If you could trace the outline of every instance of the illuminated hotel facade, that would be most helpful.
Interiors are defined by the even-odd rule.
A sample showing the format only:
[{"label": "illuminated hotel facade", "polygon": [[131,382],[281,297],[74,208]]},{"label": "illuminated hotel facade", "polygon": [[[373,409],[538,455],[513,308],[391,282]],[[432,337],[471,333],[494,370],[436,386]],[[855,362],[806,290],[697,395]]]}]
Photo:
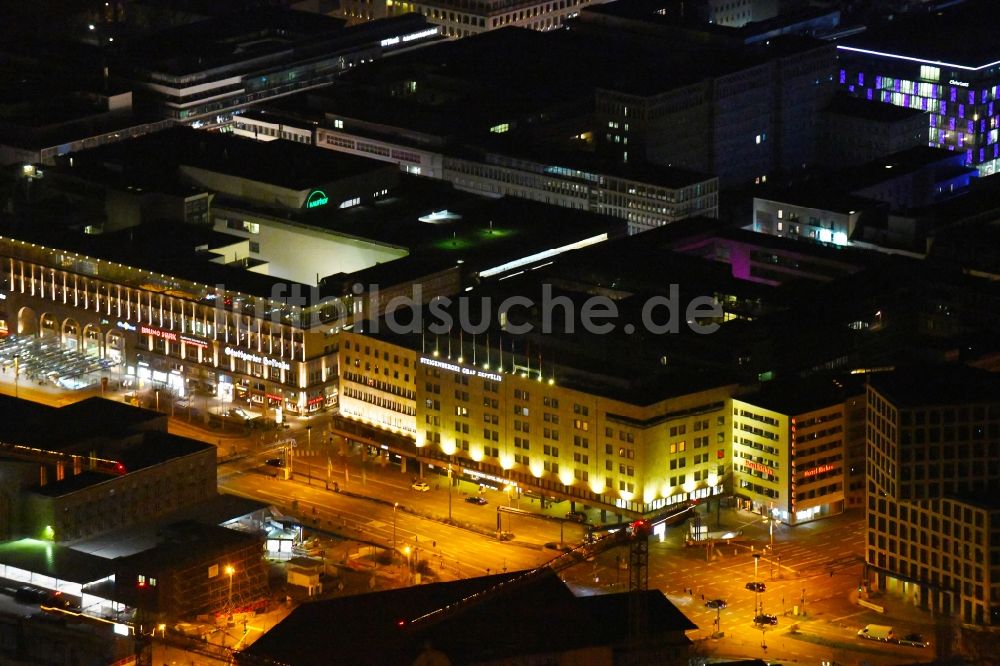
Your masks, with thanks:
[{"label": "illuminated hotel facade", "polygon": [[[372,336],[342,332],[340,348],[340,415],[398,436],[384,440],[391,453],[474,478],[498,479],[531,492],[578,501],[610,512],[633,516],[651,515],[680,502],[711,497],[731,490],[744,507],[793,525],[843,512],[845,502],[845,420],[856,414],[860,396],[817,401],[805,409],[783,412],[761,406],[769,401],[733,397],[738,387],[732,384],[681,390],[647,405],[565,385],[541,371],[518,364],[484,364],[417,351]],[[374,433],[371,442],[383,441]]]},{"label": "illuminated hotel facade", "polygon": [[[870,100],[923,111],[928,114],[928,145],[964,153],[966,166],[977,166],[983,176],[995,173],[1000,165],[1000,102],[1000,62],[996,54],[993,26],[998,15],[995,3],[969,3],[941,14],[929,14],[861,34],[838,45],[840,87],[852,95]],[[941,35],[963,35],[955,39],[945,39]]]},{"label": "illuminated hotel facade", "polygon": [[456,475],[513,485],[527,491],[570,499],[614,513],[632,516],[653,514],[680,502],[719,495],[729,470],[730,422],[726,409],[734,384],[698,389],[641,405],[566,386],[539,370],[512,364],[510,355],[501,369],[498,350],[493,350],[493,365],[416,351],[372,336],[346,332],[340,334],[340,412],[343,417],[374,426],[375,440],[380,429],[399,435],[386,441],[390,452],[443,470],[450,465]]},{"label": "illuminated hotel facade", "polygon": [[785,409],[775,405],[772,399],[759,395],[732,399],[732,436],[733,492],[743,506],[786,523],[795,524],[842,513],[845,507],[848,469],[845,455],[849,445],[846,439],[852,429],[845,427],[853,412],[851,408],[862,400],[860,396],[832,401],[818,401],[815,405],[801,409]]}]

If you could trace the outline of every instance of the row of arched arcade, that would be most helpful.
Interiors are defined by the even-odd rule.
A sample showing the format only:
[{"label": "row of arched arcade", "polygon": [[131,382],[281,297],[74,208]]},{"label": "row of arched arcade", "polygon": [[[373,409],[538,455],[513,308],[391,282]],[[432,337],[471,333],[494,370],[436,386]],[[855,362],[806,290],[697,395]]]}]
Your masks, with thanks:
[{"label": "row of arched arcade", "polygon": [[123,332],[116,327],[105,330],[100,326],[92,324],[82,325],[73,316],[60,319],[50,311],[37,314],[31,307],[21,307],[17,314],[16,334],[23,337],[35,336],[45,340],[58,341],[63,348],[78,351],[117,363],[122,361],[125,344]]}]

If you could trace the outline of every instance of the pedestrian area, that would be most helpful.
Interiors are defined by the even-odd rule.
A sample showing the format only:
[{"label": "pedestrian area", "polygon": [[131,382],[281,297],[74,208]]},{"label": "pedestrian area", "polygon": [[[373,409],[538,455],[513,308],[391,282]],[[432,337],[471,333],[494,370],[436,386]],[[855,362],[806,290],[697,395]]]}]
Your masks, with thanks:
[{"label": "pedestrian area", "polygon": [[43,385],[49,381],[69,389],[77,389],[86,387],[98,381],[101,374],[117,366],[114,362],[82,351],[63,348],[55,340],[32,337],[22,337],[11,335],[0,339],[0,359],[4,372],[17,367],[17,378],[36,382]]}]

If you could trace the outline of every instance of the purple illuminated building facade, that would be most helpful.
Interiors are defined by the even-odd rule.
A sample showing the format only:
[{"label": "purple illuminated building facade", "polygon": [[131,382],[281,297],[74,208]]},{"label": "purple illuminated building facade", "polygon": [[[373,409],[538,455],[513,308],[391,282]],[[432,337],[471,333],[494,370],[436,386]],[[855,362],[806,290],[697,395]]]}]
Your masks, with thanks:
[{"label": "purple illuminated building facade", "polygon": [[926,15],[858,35],[838,45],[839,64],[837,78],[840,87],[848,93],[861,98],[923,111],[928,114],[928,145],[963,153],[965,165],[978,167],[981,176],[995,173],[1000,165],[1000,143],[997,138],[1000,127],[1000,50],[991,29],[1000,19],[1000,3],[972,2],[941,15]]}]

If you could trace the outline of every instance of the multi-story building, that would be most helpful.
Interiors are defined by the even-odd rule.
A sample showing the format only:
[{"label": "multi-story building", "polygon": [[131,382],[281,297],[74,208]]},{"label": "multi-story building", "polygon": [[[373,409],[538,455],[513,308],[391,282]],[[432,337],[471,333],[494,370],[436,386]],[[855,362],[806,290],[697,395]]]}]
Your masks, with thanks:
[{"label": "multi-story building", "polygon": [[845,96],[839,96],[822,112],[821,162],[825,167],[840,168],[864,164],[909,149],[927,145],[927,119],[923,110],[907,108]]},{"label": "multi-story building", "polygon": [[[373,5],[388,4],[388,16],[416,13],[424,16],[428,23],[441,27],[441,34],[455,38],[466,37],[491,30],[512,26],[541,31],[555,30],[562,27],[565,21],[578,15],[582,9],[594,3],[595,0],[475,0],[471,2],[457,0],[403,0],[395,3],[390,0],[374,0]],[[371,13],[370,18],[385,10],[380,8]]]},{"label": "multi-story building", "polygon": [[[929,125],[928,145],[942,147],[963,155],[965,165],[978,167],[981,175],[993,174],[1000,163],[1000,144],[998,140],[1000,109],[995,109],[1000,81],[996,40],[990,27],[1000,20],[1000,6],[993,2],[976,0],[933,13],[917,13],[846,39],[837,45],[840,62],[837,80],[842,90],[854,96],[927,112]],[[961,39],[942,39],[942,35],[961,34]]]},{"label": "multi-story building", "polygon": [[268,11],[246,12],[207,19],[146,36],[129,47],[127,59],[122,58],[120,75],[134,85],[138,107],[159,117],[187,123],[211,124],[233,112],[258,103],[329,83],[350,68],[378,59],[389,53],[438,39],[438,28],[416,15],[399,16],[364,25],[344,28],[344,21],[308,13],[273,9]]},{"label": "multi-story building", "polygon": [[865,554],[868,573],[866,582],[874,588],[896,594],[916,605],[959,618],[962,622],[983,625],[1000,625],[1000,506],[996,500],[1000,482],[1000,383],[992,373],[962,366],[910,367],[872,376],[867,393],[867,508],[868,532]]},{"label": "multi-story building", "polygon": [[769,175],[815,165],[819,153],[819,114],[833,96],[836,50],[831,44],[805,37],[781,36],[763,42],[746,44],[736,38],[705,29],[680,28],[654,11],[638,12],[617,2],[584,12],[574,29],[590,35],[621,38],[626,34],[639,45],[657,34],[677,47],[669,54],[658,54],[651,44],[645,57],[669,58],[670,68],[654,69],[633,55],[631,68],[650,67],[645,77],[622,75],[596,84],[594,136],[598,151],[624,163],[649,162],[718,175],[721,186],[766,182]]},{"label": "multi-story building", "polygon": [[[285,141],[261,143],[229,135],[181,128],[106,148],[98,154],[76,153],[72,167],[49,171],[32,198],[39,202],[63,188],[80,198],[80,208],[108,207],[108,212],[73,231],[39,222],[28,231],[0,239],[1,326],[14,335],[40,338],[105,359],[117,367],[118,380],[185,394],[194,392],[221,402],[245,401],[258,410],[306,415],[336,402],[336,331],[358,315],[378,315],[365,309],[377,292],[386,301],[400,291],[423,300],[459,293],[468,283],[623,234],[625,225],[605,217],[514,199],[486,198],[406,175],[386,163],[322,151]],[[198,216],[170,218],[159,194],[200,191],[204,207]],[[115,207],[110,193],[149,198],[149,205]],[[97,202],[80,193],[98,191]],[[153,165],[146,150],[160,156]]]},{"label": "multi-story building", "polygon": [[823,378],[808,380],[779,381],[752,395],[732,399],[733,425],[733,489],[736,496],[746,507],[787,523],[796,524],[840,513],[845,507],[848,450],[855,442],[847,441],[848,434],[858,436],[857,430],[847,431],[848,411],[861,402],[862,389],[857,382]]},{"label": "multi-story building", "polygon": [[[719,382],[678,388],[649,400],[619,397],[609,387],[588,389],[531,364],[531,359],[508,350],[502,356],[498,337],[492,350],[481,342],[475,353],[470,342],[461,352],[453,340],[450,357],[441,350],[419,351],[407,345],[374,336],[345,332],[340,335],[341,416],[401,435],[390,439],[372,433],[368,436],[396,455],[477,481],[512,485],[527,491],[571,499],[620,515],[647,515],[686,500],[719,495],[728,476],[730,424],[726,405],[735,385]],[[358,432],[342,422],[338,427],[345,436],[358,440]]]}]

